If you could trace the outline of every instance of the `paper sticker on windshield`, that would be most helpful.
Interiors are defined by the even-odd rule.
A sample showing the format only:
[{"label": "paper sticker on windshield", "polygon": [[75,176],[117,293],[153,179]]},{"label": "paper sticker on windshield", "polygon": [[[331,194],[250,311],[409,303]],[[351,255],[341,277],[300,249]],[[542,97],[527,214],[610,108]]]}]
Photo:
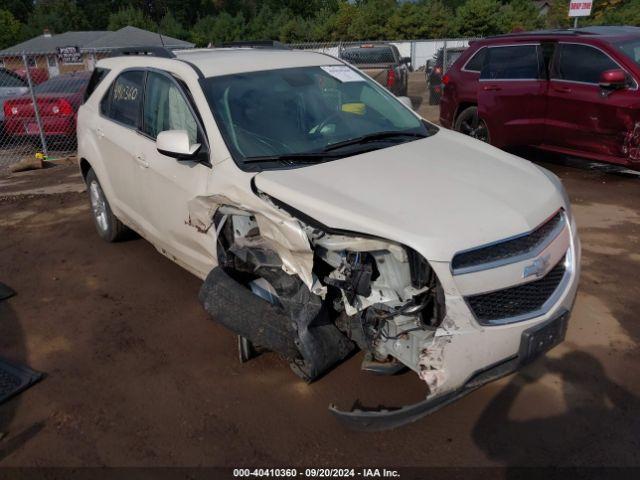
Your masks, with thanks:
[{"label": "paper sticker on windshield", "polygon": [[364,81],[364,78],[352,69],[349,67],[340,65],[342,66],[323,66],[320,68],[341,82],[351,82]]}]

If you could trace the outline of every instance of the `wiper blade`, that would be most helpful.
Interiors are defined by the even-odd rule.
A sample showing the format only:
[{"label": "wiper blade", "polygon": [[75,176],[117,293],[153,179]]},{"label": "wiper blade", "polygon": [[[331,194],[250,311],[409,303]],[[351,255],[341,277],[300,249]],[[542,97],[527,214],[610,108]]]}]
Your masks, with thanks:
[{"label": "wiper blade", "polygon": [[422,133],[390,131],[386,131],[382,132],[378,132],[331,144],[325,147],[324,152],[327,152],[347,146],[361,144],[378,140],[383,140],[387,138],[400,137],[425,138],[429,135]]},{"label": "wiper blade", "polygon": [[279,161],[307,163],[315,163],[322,160],[335,158],[340,155],[327,153],[323,151],[324,152],[315,152],[292,154],[273,155],[261,156],[251,156],[244,159],[244,163],[255,163]]}]

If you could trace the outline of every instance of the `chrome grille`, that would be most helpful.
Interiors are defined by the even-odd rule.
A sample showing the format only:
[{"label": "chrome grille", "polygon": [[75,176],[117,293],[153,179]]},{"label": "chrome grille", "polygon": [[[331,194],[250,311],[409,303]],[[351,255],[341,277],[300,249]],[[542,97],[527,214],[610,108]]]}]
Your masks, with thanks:
[{"label": "chrome grille", "polygon": [[563,210],[559,210],[555,215],[531,232],[511,239],[465,252],[457,253],[452,260],[452,269],[454,274],[459,274],[491,267],[496,263],[510,263],[524,256],[532,255],[546,246],[554,239],[564,226],[565,218]]},{"label": "chrome grille", "polygon": [[510,319],[540,311],[558,288],[565,274],[565,256],[558,264],[541,279],[521,285],[488,293],[470,296],[466,297],[467,303],[478,321],[483,324],[502,323],[498,320]]}]

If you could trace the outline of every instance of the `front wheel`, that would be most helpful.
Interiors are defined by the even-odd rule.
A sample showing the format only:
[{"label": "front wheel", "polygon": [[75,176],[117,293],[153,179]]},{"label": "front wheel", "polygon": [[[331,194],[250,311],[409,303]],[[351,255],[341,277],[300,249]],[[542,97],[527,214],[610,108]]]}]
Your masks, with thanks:
[{"label": "front wheel", "polygon": [[128,228],[114,215],[94,171],[91,169],[88,173],[86,179],[92,213],[94,221],[97,231],[101,238],[108,242],[114,242],[123,239],[128,232]]},{"label": "front wheel", "polygon": [[490,143],[489,131],[485,121],[478,116],[478,108],[474,106],[467,108],[460,113],[457,118],[454,125],[454,130],[455,130],[469,136],[487,143]]}]

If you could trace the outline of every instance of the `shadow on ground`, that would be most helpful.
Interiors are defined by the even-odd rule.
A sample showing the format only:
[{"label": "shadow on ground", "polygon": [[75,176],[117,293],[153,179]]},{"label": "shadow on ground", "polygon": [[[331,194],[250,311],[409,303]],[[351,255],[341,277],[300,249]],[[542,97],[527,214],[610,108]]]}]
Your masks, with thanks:
[{"label": "shadow on ground", "polygon": [[[23,332],[16,314],[11,306],[10,300],[0,301],[0,357],[4,357],[15,363],[26,363],[26,349]],[[42,429],[43,424],[37,423],[21,431],[15,432],[7,431],[20,403],[19,395],[0,405],[0,461],[26,443]]]},{"label": "shadow on ground", "polygon": [[[526,368],[513,378],[506,387],[502,388],[482,413],[471,433],[476,444],[492,460],[511,467],[579,465],[583,462],[593,465],[629,466],[638,464],[637,452],[640,445],[640,419],[631,412],[640,412],[640,398],[610,380],[606,375],[602,365],[596,358],[586,352],[572,351],[557,359],[545,358]],[[527,386],[539,381],[545,374],[556,374],[561,378],[565,409],[564,413],[541,418],[515,419],[510,416],[519,395]],[[515,477],[522,472],[514,471]]]}]

